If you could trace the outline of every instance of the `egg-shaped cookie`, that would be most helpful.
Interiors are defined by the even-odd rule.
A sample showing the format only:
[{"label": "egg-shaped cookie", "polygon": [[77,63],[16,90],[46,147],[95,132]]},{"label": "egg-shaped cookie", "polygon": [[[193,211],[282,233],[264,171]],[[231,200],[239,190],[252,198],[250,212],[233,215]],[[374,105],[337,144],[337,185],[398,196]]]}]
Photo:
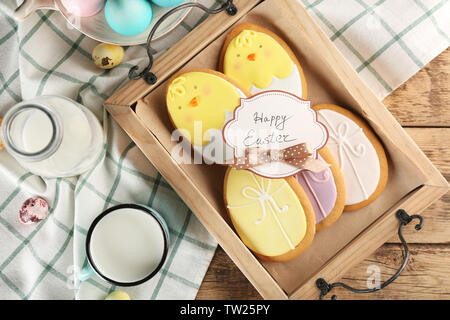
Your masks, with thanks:
[{"label": "egg-shaped cookie", "polygon": [[260,258],[270,261],[287,261],[297,256],[306,250],[312,242],[315,232],[315,225],[314,210],[305,193],[293,176],[286,179],[270,179],[261,177],[247,170],[237,170],[230,167],[226,174],[224,185],[224,197],[227,210],[235,229],[243,242],[250,249]]},{"label": "egg-shaped cookie", "polygon": [[301,66],[297,58],[286,42],[274,33],[269,30],[254,24],[244,23],[235,27],[226,38],[224,45],[221,52],[219,67],[222,72],[239,83],[248,91],[253,95],[263,91],[274,90],[279,90],[291,93],[301,98],[306,99],[307,95],[307,86],[305,77]]},{"label": "egg-shaped cookie", "polygon": [[169,115],[174,127],[180,130],[181,134],[191,143],[194,150],[203,155],[203,160],[208,164],[224,164],[234,158],[234,150],[224,142],[222,135],[222,127],[233,118],[233,112],[240,104],[240,98],[246,98],[249,94],[232,80],[219,72],[205,69],[193,69],[179,72],[168,81],[166,96],[166,102]]},{"label": "egg-shaped cookie", "polygon": [[344,177],[346,192],[345,211],[357,210],[370,204],[381,194],[387,184],[388,176],[388,164],[386,154],[382,144],[374,132],[363,119],[348,110],[338,106],[330,104],[320,104],[313,107],[318,113],[318,119],[327,127],[329,134],[328,148],[338,163],[341,171]]},{"label": "egg-shaped cookie", "polygon": [[316,233],[328,227],[338,220],[344,210],[346,198],[346,194],[344,178],[335,159],[327,147],[323,147],[319,152],[319,159],[330,165],[330,167],[318,173],[306,170],[302,171],[295,176],[297,180],[307,195],[311,203],[314,210],[316,223]]}]

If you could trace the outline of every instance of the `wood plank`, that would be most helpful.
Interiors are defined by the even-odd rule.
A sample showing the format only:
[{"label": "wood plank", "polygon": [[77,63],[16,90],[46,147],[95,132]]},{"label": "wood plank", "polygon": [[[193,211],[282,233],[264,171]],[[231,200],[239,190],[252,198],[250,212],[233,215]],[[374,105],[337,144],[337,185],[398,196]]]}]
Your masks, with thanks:
[{"label": "wood plank", "polygon": [[[417,244],[410,247],[411,256],[408,264],[402,275],[398,278],[386,288],[377,292],[369,294],[357,294],[349,292],[340,288],[333,289],[333,294],[337,295],[338,299],[446,299],[450,299],[450,274],[447,267],[450,263],[450,245],[425,245]],[[377,266],[381,272],[381,282],[389,279],[397,270],[403,261],[404,253],[401,245],[395,244],[388,244],[383,246],[362,263],[351,270],[342,278],[342,282],[358,288],[367,288],[367,279],[371,274],[367,272],[369,267]]]},{"label": "wood plank", "polygon": [[[409,243],[450,243],[450,221],[449,217],[450,201],[450,193],[447,193],[445,196],[432,205],[422,213],[425,219],[424,229],[419,232],[415,231],[414,228],[405,228],[405,237]],[[450,179],[450,138],[450,128],[406,128],[407,132],[448,180]],[[399,241],[397,235],[388,241],[398,243]],[[414,212],[409,213],[414,215]]]},{"label": "wood plank", "polygon": [[450,177],[450,128],[405,128],[406,132],[410,135],[420,148],[429,158],[433,163],[441,172],[448,181]]},{"label": "wood plank", "polygon": [[398,228],[398,220],[395,214],[399,209],[403,209],[409,212],[414,208],[421,211],[440,198],[449,190],[446,188],[425,185],[419,189],[409,194],[393,207],[385,213],[350,242],[334,256],[325,263],[319,271],[309,277],[310,278],[294,291],[289,293],[289,299],[316,299],[316,283],[317,278],[324,277],[329,281],[338,281],[343,275],[361,262],[367,256],[385,243],[389,236],[396,233]]},{"label": "wood plank", "polygon": [[433,60],[414,76],[386,98],[383,102],[402,125],[403,126],[450,127],[450,112],[447,111],[450,104],[450,72],[450,48]]},{"label": "wood plank", "polygon": [[[410,248],[411,255],[409,263],[400,277],[387,287],[379,292],[368,294],[355,294],[339,288],[333,290],[325,299],[330,299],[332,294],[336,294],[339,300],[350,299],[450,299],[450,275],[447,270],[450,263],[450,245],[440,245],[412,244]],[[207,272],[196,299],[262,299],[261,297],[221,248],[218,248],[210,268]],[[381,281],[385,281],[396,271],[403,261],[403,250],[400,244],[386,244],[380,248],[368,258],[345,274],[341,281],[357,288],[366,288],[367,279],[371,274],[367,271],[373,270],[374,266],[378,267],[381,273]]]},{"label": "wood plank", "polygon": [[205,276],[196,298],[201,300],[216,299],[225,300],[252,299],[263,299],[256,290],[232,261],[221,247],[219,246],[215,253],[213,260]]},{"label": "wood plank", "polygon": [[[413,226],[406,227],[404,231],[404,237],[408,243],[446,244],[450,244],[450,218],[449,214],[450,204],[450,195],[448,192],[446,195],[423,212],[421,214],[425,220],[423,229],[420,231],[416,231]],[[397,235],[395,235],[387,242],[392,243],[400,243]],[[410,212],[410,214],[414,214],[414,212]]]}]

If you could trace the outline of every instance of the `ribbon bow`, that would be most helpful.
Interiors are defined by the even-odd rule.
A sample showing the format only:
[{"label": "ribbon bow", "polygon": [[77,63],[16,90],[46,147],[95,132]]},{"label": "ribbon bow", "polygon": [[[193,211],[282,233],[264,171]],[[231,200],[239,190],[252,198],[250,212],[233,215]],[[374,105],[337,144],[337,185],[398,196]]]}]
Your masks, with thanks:
[{"label": "ribbon bow", "polygon": [[238,170],[244,170],[264,164],[272,162],[283,162],[307,170],[315,172],[321,172],[330,166],[322,161],[311,158],[312,154],[307,143],[301,143],[281,150],[274,149],[246,148],[244,156],[235,158],[232,167]]},{"label": "ribbon bow", "polygon": [[365,146],[362,144],[353,145],[350,143],[350,139],[355,136],[362,132],[362,128],[358,128],[357,130],[352,133],[349,133],[348,123],[341,122],[343,123],[339,123],[335,131],[330,134],[330,136],[338,146],[339,160],[340,160],[341,168],[342,170],[344,167],[343,155],[344,151],[348,156],[347,152],[349,152],[355,156],[355,157],[359,157],[365,154]]}]

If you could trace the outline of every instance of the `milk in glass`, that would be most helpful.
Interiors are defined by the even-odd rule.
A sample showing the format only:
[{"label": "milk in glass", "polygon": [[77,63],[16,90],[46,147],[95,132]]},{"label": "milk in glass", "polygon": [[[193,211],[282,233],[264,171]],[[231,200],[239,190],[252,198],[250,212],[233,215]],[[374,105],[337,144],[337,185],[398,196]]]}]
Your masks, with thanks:
[{"label": "milk in glass", "polygon": [[114,211],[103,217],[94,227],[89,244],[90,259],[94,266],[101,275],[116,282],[123,283],[132,283],[142,280],[151,274],[159,265],[163,259],[165,250],[165,236],[161,226],[155,218],[144,211],[131,208],[122,208]]},{"label": "milk in glass", "polygon": [[48,178],[74,176],[84,173],[89,169],[101,155],[105,141],[102,127],[93,113],[85,107],[68,98],[56,96],[42,96],[34,99],[20,103],[8,111],[2,123],[1,133],[5,148],[24,168],[35,174]]}]

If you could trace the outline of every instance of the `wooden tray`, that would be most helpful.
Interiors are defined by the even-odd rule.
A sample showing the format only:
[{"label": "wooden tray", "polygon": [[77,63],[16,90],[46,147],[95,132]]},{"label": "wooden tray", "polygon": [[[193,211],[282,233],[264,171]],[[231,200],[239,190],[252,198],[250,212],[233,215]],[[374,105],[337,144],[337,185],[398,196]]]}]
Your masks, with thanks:
[{"label": "wooden tray", "polygon": [[[155,62],[152,70],[158,78],[157,84],[150,86],[143,80],[129,82],[105,102],[106,108],[176,191],[264,298],[269,299],[310,299],[318,297],[319,291],[315,285],[316,278],[323,278],[329,282],[337,281],[346,271],[369,255],[395,234],[399,224],[394,212],[401,208],[412,214],[417,214],[450,190],[448,183],[417,146],[385,107],[370,90],[297,0],[235,0],[239,12],[233,18],[224,13],[210,17]],[[346,213],[331,227],[316,234],[313,244],[306,252],[289,262],[277,263],[260,261],[245,247],[234,231],[225,210],[222,196],[225,168],[220,166],[178,164],[169,154],[176,143],[169,138],[173,129],[169,120],[165,104],[166,80],[177,70],[187,67],[217,68],[219,53],[227,32],[235,24],[243,21],[257,23],[273,31],[285,39],[301,61],[308,83],[309,98],[314,104],[326,102],[340,105],[350,109],[364,117],[382,140],[388,154],[390,168],[388,185],[382,195],[368,207],[352,212]]]}]

